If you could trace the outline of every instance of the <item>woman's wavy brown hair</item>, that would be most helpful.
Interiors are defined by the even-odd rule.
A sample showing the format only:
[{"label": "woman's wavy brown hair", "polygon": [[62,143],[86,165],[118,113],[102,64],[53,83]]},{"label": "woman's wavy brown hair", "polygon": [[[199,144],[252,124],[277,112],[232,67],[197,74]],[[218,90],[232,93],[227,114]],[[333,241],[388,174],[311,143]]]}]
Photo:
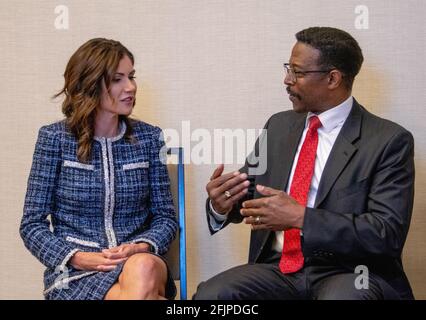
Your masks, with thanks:
[{"label": "woman's wavy brown hair", "polygon": [[[100,104],[102,92],[102,82],[105,81],[106,88],[109,88],[120,61],[123,57],[128,56],[134,65],[134,57],[132,53],[119,42],[102,38],[96,38],[88,41],[81,46],[71,57],[68,63],[64,74],[65,82],[63,89],[53,97],[56,98],[63,94],[65,98],[62,104],[62,111],[66,118],[67,125],[72,133],[76,138],[78,143],[77,156],[80,162],[88,162],[91,158],[91,152],[94,135],[96,110]],[[127,116],[119,115],[119,122],[124,121],[127,127],[125,138],[131,140],[132,130],[130,120]]]}]

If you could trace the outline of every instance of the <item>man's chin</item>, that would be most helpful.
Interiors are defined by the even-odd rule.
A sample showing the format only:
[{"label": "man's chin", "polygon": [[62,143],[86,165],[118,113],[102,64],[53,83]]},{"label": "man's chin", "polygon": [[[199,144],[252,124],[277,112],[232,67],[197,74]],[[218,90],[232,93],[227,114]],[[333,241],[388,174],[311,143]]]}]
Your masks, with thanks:
[{"label": "man's chin", "polygon": [[297,113],[304,113],[306,112],[306,108],[302,105],[301,104],[294,101],[293,102],[293,110]]}]

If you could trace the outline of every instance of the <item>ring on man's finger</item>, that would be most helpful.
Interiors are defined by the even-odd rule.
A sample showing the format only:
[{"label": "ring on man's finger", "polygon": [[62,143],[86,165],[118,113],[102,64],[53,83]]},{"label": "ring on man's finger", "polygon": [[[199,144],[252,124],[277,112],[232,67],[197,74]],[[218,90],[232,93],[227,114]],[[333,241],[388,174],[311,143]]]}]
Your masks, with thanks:
[{"label": "ring on man's finger", "polygon": [[224,194],[226,197],[228,199],[232,197],[232,195],[229,190],[226,190],[224,193]]},{"label": "ring on man's finger", "polygon": [[255,220],[255,224],[261,224],[261,220],[260,216],[256,216]]}]

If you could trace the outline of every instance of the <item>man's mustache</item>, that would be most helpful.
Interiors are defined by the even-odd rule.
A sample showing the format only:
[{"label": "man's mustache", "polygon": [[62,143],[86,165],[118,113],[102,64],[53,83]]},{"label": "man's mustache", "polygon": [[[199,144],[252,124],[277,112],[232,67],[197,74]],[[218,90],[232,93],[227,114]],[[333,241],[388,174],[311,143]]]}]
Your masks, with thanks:
[{"label": "man's mustache", "polygon": [[294,96],[300,100],[301,99],[300,95],[297,94],[291,91],[289,87],[287,87],[286,90],[288,94]]}]

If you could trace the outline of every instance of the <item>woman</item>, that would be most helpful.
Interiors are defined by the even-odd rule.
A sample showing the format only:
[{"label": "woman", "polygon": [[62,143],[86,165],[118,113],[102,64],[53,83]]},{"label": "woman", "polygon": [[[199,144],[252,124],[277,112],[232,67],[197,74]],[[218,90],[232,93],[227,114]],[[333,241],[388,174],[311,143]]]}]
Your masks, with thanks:
[{"label": "woman", "polygon": [[[65,95],[62,109],[65,116],[64,120],[41,128],[36,145],[29,180],[20,232],[26,246],[47,268],[44,277],[46,299],[151,299],[174,298],[176,291],[165,261],[161,256],[166,252],[176,233],[177,224],[169,186],[168,172],[163,160],[164,144],[160,138],[161,129],[129,118],[135,103],[136,87],[133,55],[120,42],[104,39],[92,39],[83,45],[73,54],[65,70],[65,86],[56,96]],[[48,214],[54,231],[49,230]]]}]

